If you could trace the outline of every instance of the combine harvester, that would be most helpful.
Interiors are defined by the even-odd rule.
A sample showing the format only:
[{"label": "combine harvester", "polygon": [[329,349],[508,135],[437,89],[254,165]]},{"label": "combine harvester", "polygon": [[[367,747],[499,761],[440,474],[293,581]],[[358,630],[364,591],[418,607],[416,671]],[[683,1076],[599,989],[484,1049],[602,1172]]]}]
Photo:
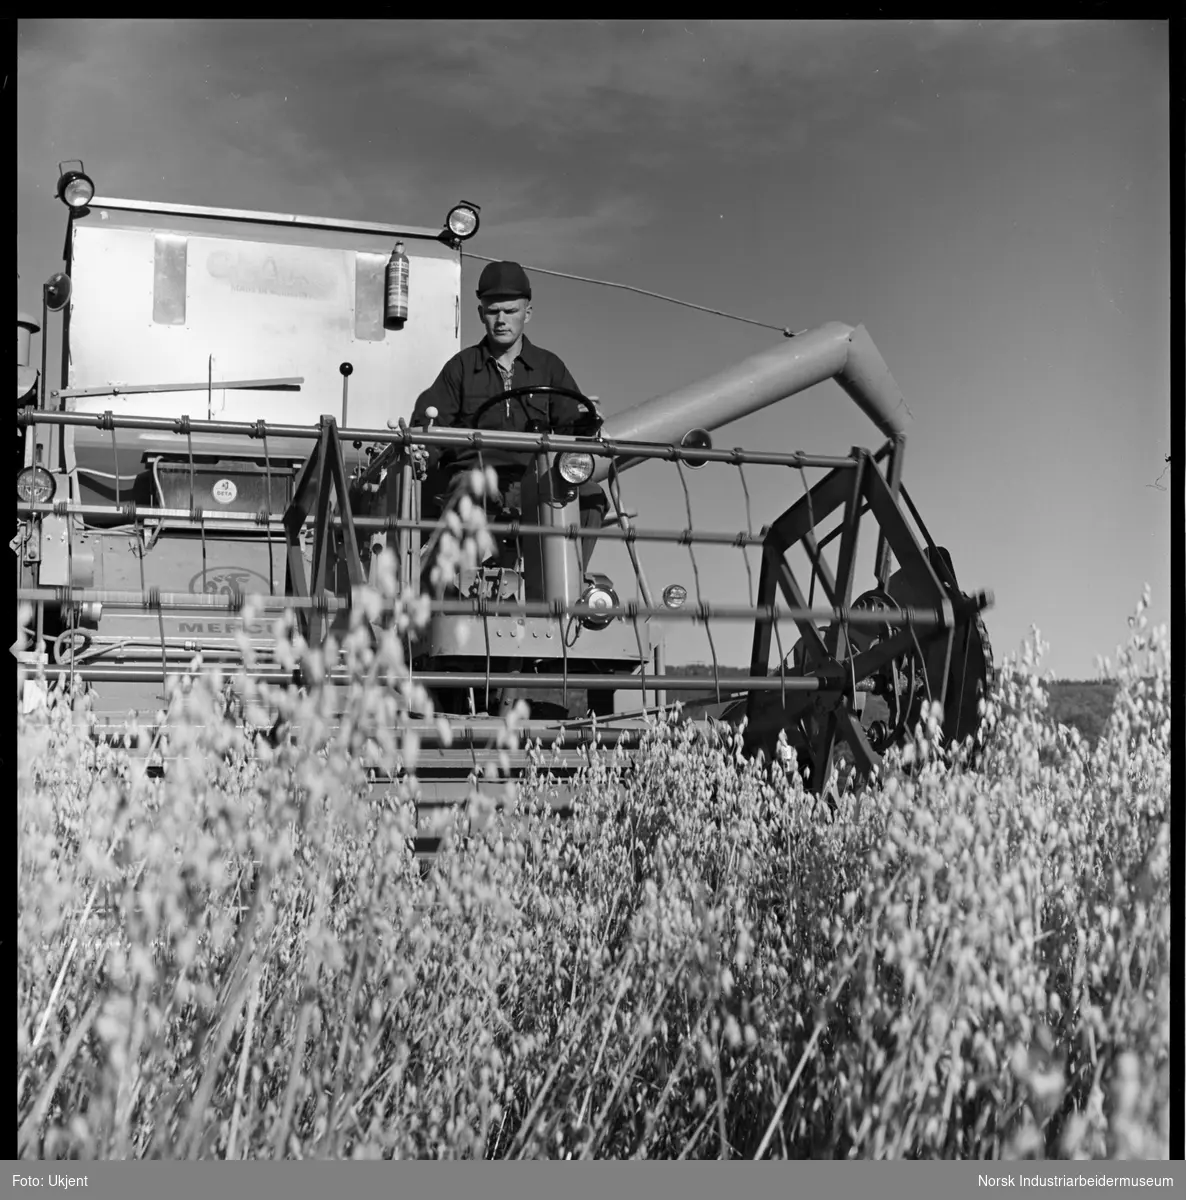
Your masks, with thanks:
[{"label": "combine harvester", "polygon": [[[40,659],[91,689],[99,731],[119,732],[132,710],[150,723],[164,702],[166,677],[183,674],[199,651],[204,663],[237,667],[244,597],[262,596],[261,617],[247,626],[261,677],[283,685],[293,675],[268,664],[274,616],[291,608],[311,645],[347,624],[352,601],[386,545],[395,552],[401,585],[421,590],[421,566],[436,526],[421,519],[413,447],[470,444],[534,452],[520,510],[490,517],[501,555],[433,594],[430,624],[409,648],[413,674],[451,715],[451,746],[424,719],[416,784],[427,846],[436,817],[471,793],[470,775],[498,756],[499,712],[520,695],[532,704],[524,734],[554,748],[557,797],[591,741],[636,746],[650,716],[709,681],[666,675],[661,627],[670,621],[747,622],[754,627],[748,676],[712,679],[716,704],[699,707],[703,719],[746,724],[747,749],[770,755],[784,730],[817,794],[827,785],[837,754],[867,772],[888,747],[909,737],[926,698],[943,701],[946,737],[961,741],[979,728],[979,701],[992,682],[992,656],[981,616],[991,597],[961,591],[948,553],[933,542],[903,484],[903,398],[866,329],[832,322],[799,334],[712,377],[605,418],[581,395],[576,420],[524,433],[408,426],[416,399],[460,345],[462,245],[478,231],[478,207],[463,202],[435,229],[101,198],[80,165],[60,176],[58,195],[68,208],[64,271],[44,284],[41,373],[28,364],[36,320],[18,314],[18,597],[35,605]],[[621,502],[623,474],[648,459],[720,471],[759,465],[827,472],[760,532],[637,528]],[[825,381],[834,379],[874,423],[884,442],[840,456],[714,448],[710,432]],[[652,542],[761,548],[757,593],[747,604],[708,607],[676,584],[655,595],[642,567],[640,548]],[[626,543],[636,599],[607,577],[580,571],[576,488],[587,479],[606,482],[613,506],[599,537]],[[858,536],[869,517],[877,528],[873,578],[854,598]],[[61,311],[61,388],[46,390],[45,322]],[[791,568],[792,549],[811,565],[809,582]],[[582,710],[539,698],[558,691]],[[407,292],[387,288],[394,268]]]}]

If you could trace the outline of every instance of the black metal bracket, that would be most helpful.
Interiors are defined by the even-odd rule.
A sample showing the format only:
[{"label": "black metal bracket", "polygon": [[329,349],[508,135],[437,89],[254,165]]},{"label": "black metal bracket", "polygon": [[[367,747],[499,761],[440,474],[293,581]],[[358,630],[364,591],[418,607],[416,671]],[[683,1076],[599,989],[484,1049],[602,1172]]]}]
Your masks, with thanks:
[{"label": "black metal bracket", "polygon": [[[341,441],[336,420],[331,416],[322,415],[320,436],[311,454],[302,466],[295,483],[292,501],[284,514],[283,522],[287,545],[288,563],[286,595],[315,599],[326,596],[326,580],[330,540],[334,532],[331,522],[331,491],[336,494],[340,526],[338,550],[345,562],[351,587],[359,587],[365,582],[349,498],[349,489]],[[310,646],[321,646],[326,633],[325,612],[315,608],[296,610],[302,635]],[[306,580],[299,535],[311,511],[314,511],[314,538],[310,580]]]}]

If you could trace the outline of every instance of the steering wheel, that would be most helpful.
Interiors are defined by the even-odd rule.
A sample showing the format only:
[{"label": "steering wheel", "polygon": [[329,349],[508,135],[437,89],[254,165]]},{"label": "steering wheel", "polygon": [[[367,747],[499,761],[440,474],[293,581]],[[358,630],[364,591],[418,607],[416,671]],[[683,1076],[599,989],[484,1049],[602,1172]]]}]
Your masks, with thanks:
[{"label": "steering wheel", "polygon": [[584,414],[578,415],[571,423],[571,430],[556,429],[552,420],[552,405],[548,404],[549,428],[547,432],[582,437],[596,436],[604,420],[590,399],[577,391],[561,387],[544,385],[539,386],[522,386],[510,389],[490,398],[480,406],[473,416],[474,427],[478,426],[481,418],[487,410],[495,405],[526,394],[559,395],[575,400],[584,410]]}]

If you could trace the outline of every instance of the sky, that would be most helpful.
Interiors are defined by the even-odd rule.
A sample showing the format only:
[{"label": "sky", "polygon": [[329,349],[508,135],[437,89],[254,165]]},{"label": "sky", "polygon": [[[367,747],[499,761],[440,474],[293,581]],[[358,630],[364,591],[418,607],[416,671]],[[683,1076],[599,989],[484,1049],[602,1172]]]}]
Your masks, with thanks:
[{"label": "sky", "polygon": [[[772,22],[92,21],[24,20],[18,24],[18,308],[39,313],[39,283],[60,266],[65,213],[53,196],[59,159],[82,158],[101,195],[432,226],[461,197],[483,206],[474,252],[648,289],[797,331],[836,321],[866,326],[909,404],[904,480],[937,542],[949,548],[962,588],[994,591],[987,623],[998,659],[1016,651],[1034,624],[1050,646],[1043,666],[1061,678],[1095,678],[1097,655],[1112,655],[1146,583],[1152,588],[1151,619],[1169,623],[1169,220],[1168,27],[1161,21],[788,21]],[[580,386],[611,415],[775,346],[781,335],[618,290],[536,275],[531,339],[563,357]],[[834,455],[881,437],[837,386],[828,382],[720,430],[715,444]],[[643,561],[654,589],[679,581],[710,603],[747,603],[747,571],[737,550],[645,549]],[[649,464],[624,476],[625,505],[647,527],[687,525],[684,490],[670,464]],[[734,468],[710,466],[687,477],[695,526],[745,530],[745,496]],[[746,474],[754,529],[773,520],[803,492],[799,472],[753,467]],[[704,629],[682,625],[669,636],[669,661],[710,661]],[[720,662],[748,662],[751,629],[713,625]],[[481,336],[472,296],[481,262],[463,264],[463,345]],[[625,554],[610,546],[593,561],[633,595]]]}]

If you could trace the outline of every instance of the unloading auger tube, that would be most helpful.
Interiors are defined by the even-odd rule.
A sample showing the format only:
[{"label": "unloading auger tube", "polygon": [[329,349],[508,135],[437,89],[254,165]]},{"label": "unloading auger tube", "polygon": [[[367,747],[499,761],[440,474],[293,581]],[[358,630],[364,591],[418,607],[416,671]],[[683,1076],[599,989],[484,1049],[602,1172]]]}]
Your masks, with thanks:
[{"label": "unloading auger tube", "polygon": [[[905,400],[883,359],[864,327],[832,322],[796,336],[705,379],[654,398],[604,421],[603,438],[680,444],[699,431],[709,432],[833,378],[869,417],[884,436],[903,443]],[[610,474],[610,461],[602,459],[594,470],[593,480],[602,481]]]}]

